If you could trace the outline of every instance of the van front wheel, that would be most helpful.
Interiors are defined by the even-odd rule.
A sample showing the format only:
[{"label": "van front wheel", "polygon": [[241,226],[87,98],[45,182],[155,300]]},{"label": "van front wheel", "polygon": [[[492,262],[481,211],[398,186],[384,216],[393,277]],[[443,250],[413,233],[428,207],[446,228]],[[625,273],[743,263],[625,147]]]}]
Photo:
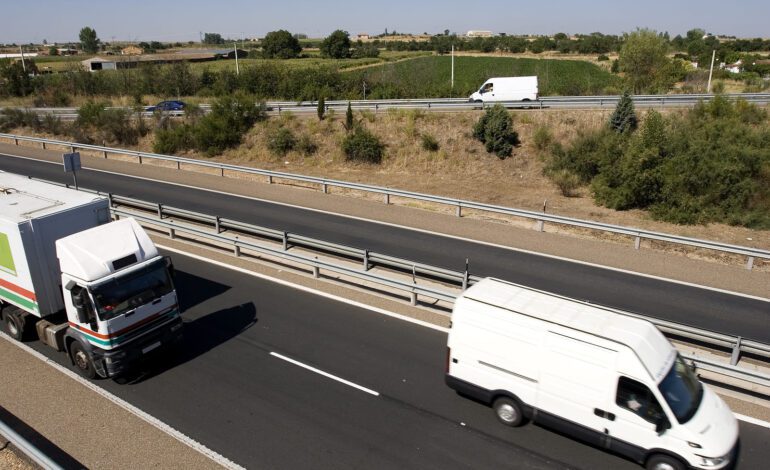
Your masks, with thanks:
[{"label": "van front wheel", "polygon": [[646,467],[647,470],[685,470],[685,465],[679,460],[673,457],[663,454],[657,454],[650,457],[647,462]]},{"label": "van front wheel", "polygon": [[515,427],[519,426],[524,423],[524,418],[520,404],[516,401],[507,397],[500,397],[494,401],[493,406],[496,416],[500,422],[508,426]]}]

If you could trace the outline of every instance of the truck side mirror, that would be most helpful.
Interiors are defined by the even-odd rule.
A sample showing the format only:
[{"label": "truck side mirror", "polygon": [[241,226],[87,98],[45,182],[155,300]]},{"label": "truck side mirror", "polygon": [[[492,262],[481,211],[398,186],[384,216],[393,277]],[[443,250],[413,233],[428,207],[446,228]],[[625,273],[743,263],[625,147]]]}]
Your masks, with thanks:
[{"label": "truck side mirror", "polygon": [[166,266],[169,273],[169,274],[172,278],[175,277],[175,269],[172,260],[169,256],[166,256],[165,259]]},{"label": "truck side mirror", "polygon": [[83,324],[89,321],[88,315],[85,307],[83,295],[84,291],[81,287],[74,287],[71,291],[73,305],[76,311],[79,323]]}]

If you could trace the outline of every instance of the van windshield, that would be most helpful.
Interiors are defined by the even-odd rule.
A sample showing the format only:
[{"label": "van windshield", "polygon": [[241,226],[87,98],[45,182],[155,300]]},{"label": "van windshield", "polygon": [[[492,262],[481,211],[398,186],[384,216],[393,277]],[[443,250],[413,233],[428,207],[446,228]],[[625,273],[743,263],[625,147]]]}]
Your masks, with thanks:
[{"label": "van windshield", "polygon": [[686,364],[679,354],[676,359],[669,372],[659,385],[659,389],[664,398],[680,424],[684,424],[693,417],[700,405],[703,394],[703,387],[691,367]]},{"label": "van windshield", "polygon": [[167,294],[174,289],[166,267],[164,260],[158,259],[143,268],[122,276],[116,277],[93,288],[92,292],[101,321],[109,320]]}]

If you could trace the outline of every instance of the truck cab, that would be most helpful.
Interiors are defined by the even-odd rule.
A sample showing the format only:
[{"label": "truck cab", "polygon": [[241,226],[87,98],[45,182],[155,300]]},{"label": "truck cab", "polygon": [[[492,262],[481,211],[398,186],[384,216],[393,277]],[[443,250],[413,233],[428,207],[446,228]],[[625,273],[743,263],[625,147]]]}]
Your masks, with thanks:
[{"label": "truck cab", "polygon": [[171,274],[173,267],[169,258],[160,256],[151,240],[134,219],[123,219],[56,240],[56,250],[61,269],[61,282],[64,292],[64,302],[69,330],[65,335],[64,346],[79,371],[88,376],[96,375],[107,377],[118,375],[135,359],[161,346],[178,341],[182,326],[177,297]]}]

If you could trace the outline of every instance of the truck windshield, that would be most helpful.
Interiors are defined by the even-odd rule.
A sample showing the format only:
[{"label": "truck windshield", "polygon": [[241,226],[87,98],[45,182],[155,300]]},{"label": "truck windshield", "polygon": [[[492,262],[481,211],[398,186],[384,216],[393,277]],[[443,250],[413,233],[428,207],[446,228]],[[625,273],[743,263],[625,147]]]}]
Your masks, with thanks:
[{"label": "truck windshield", "polygon": [[163,258],[154,262],[143,268],[123,276],[116,277],[91,289],[99,317],[102,321],[111,319],[167,294],[174,290]]},{"label": "truck windshield", "polygon": [[683,424],[690,420],[699,408],[703,393],[703,387],[691,367],[688,366],[678,354],[677,357],[669,372],[659,385],[659,389],[664,398],[679,422]]}]

